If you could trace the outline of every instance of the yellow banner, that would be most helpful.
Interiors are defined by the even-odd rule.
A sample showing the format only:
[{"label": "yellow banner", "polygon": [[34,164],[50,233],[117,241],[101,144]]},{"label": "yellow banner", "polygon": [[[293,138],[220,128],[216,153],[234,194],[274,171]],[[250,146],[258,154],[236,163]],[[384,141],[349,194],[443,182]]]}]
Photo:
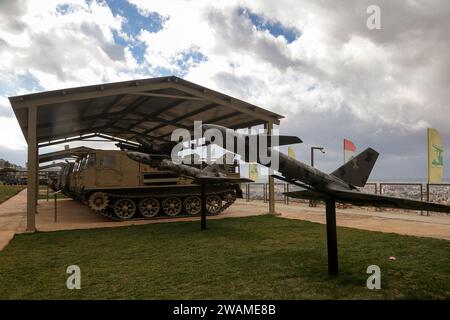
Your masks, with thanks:
[{"label": "yellow banner", "polygon": [[294,150],[292,149],[294,148],[288,147],[288,156],[294,159],[296,159],[296,155]]},{"label": "yellow banner", "polygon": [[249,179],[250,179],[256,182],[259,180],[259,171],[258,164],[254,163],[249,163]]},{"label": "yellow banner", "polygon": [[439,132],[435,129],[429,128],[427,129],[428,143],[428,183],[437,183],[442,181],[443,173],[443,155],[444,151]]}]

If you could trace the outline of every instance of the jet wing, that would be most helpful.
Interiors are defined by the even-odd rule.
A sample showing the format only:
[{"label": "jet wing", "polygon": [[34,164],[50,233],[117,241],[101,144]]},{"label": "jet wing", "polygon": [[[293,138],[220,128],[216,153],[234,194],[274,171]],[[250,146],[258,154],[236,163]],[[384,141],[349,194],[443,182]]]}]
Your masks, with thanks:
[{"label": "jet wing", "polygon": [[324,200],[325,195],[323,193],[315,191],[309,190],[303,190],[299,191],[296,191],[284,192],[283,195],[294,198],[304,199],[307,200]]},{"label": "jet wing", "polygon": [[[351,190],[341,190],[331,189],[328,193],[329,195],[334,197],[338,202],[350,203],[357,206],[370,206],[392,208],[414,210],[426,211],[443,212],[450,213],[450,206],[446,205],[428,202],[388,196],[367,193]],[[311,200],[325,200],[326,194],[317,191],[307,190],[286,192],[283,194],[289,197]]]},{"label": "jet wing", "polygon": [[403,209],[427,211],[443,212],[450,213],[450,206],[446,205],[422,201],[408,199],[388,196],[372,194],[351,190],[335,190],[331,189],[330,192],[335,197],[337,201],[349,203],[360,206],[371,206]]}]

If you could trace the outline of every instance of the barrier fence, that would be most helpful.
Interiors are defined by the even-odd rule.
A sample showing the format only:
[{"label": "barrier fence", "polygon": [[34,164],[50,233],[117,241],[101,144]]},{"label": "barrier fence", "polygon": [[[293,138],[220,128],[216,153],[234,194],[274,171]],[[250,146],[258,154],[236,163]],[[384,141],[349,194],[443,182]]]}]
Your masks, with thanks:
[{"label": "barrier fence", "polygon": [[[450,183],[429,184],[417,183],[389,182],[368,182],[364,188],[360,188],[361,191],[371,193],[389,196],[399,197],[417,200],[424,200],[432,202],[446,203],[450,201]],[[255,200],[261,200],[266,203],[269,199],[268,190],[268,183],[248,183],[242,188],[243,192],[243,197],[247,202]],[[303,190],[298,186],[286,183],[275,183],[275,202],[287,204],[291,202],[298,203],[305,203],[310,202],[307,200],[286,197],[283,193],[285,192]]]}]

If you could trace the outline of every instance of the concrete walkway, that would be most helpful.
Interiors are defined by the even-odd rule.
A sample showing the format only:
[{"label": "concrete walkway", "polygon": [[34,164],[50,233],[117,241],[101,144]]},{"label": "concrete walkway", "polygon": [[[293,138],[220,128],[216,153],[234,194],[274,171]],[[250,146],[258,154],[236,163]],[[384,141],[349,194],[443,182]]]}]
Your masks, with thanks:
[{"label": "concrete walkway", "polygon": [[[347,227],[374,231],[391,232],[401,234],[436,238],[450,240],[450,216],[439,214],[433,214],[429,216],[421,215],[414,211],[390,210],[376,211],[372,208],[363,208],[355,207],[347,209],[337,209],[337,225]],[[165,219],[127,221],[113,221],[92,212],[85,206],[76,201],[65,199],[58,201],[58,216],[56,224],[54,220],[54,201],[47,202],[43,200],[39,201],[37,220],[37,229],[41,231],[48,231],[78,229],[85,229],[122,226],[184,221],[198,221],[200,217],[189,217]],[[305,204],[293,203],[286,205],[277,203],[276,208],[282,218],[297,219],[320,223],[325,223],[325,210],[324,205],[312,208]],[[268,204],[261,201],[247,202],[239,199],[236,203],[219,216],[208,217],[208,219],[222,219],[230,217],[241,217],[268,214]]]},{"label": "concrete walkway", "polygon": [[[414,211],[392,210],[376,211],[372,208],[363,208],[355,207],[346,209],[337,209],[336,217],[338,226],[374,231],[393,233],[423,237],[427,237],[450,240],[450,216],[443,214],[432,213],[429,217]],[[294,204],[286,205],[277,205],[277,211],[281,213],[281,217],[292,219],[298,219],[325,224],[325,209],[324,205],[312,208],[307,205]]]},{"label": "concrete walkway", "polygon": [[1,204],[0,205],[0,250],[2,250],[11,240],[14,236],[15,233],[25,232],[26,224],[26,211],[27,197],[26,188],[14,196]]},{"label": "concrete walkway", "polygon": [[[337,225],[359,229],[435,238],[450,240],[450,216],[439,214],[433,214],[429,216],[422,216],[413,211],[389,210],[379,212],[373,209],[356,207],[347,209],[337,209]],[[56,223],[54,215],[54,201],[39,200],[38,211],[36,218],[36,226],[39,231],[49,231],[113,227],[183,221],[198,221],[199,217],[127,221],[118,222],[110,220],[94,213],[85,206],[78,202],[70,199],[60,199],[57,205],[58,211]],[[16,233],[25,233],[26,221],[26,189],[18,194],[0,205],[0,251],[6,246]],[[325,210],[324,205],[312,208],[305,204],[293,203],[289,205],[277,203],[275,207],[281,218],[297,219],[320,223],[325,223]],[[247,202],[240,199],[220,216],[208,217],[208,220],[222,219],[230,217],[241,217],[268,214],[268,204],[261,201],[255,201]]]}]

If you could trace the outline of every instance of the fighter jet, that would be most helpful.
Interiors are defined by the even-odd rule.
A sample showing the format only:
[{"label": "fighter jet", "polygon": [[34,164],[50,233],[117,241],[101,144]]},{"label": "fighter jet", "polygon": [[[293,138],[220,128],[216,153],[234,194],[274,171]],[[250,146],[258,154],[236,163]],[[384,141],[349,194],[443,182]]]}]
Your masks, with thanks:
[{"label": "fighter jet", "polygon": [[[277,170],[281,175],[274,175],[275,178],[300,186],[303,190],[283,193],[289,197],[311,200],[320,200],[324,201],[330,197],[334,200],[340,202],[353,204],[359,206],[370,206],[442,212],[450,213],[450,206],[441,204],[434,203],[367,193],[359,191],[357,187],[364,187],[374,166],[379,154],[373,148],[368,148],[352,159],[330,174],[325,173],[315,168],[305,164],[269,147],[267,151],[267,155],[273,158],[278,157],[279,169]],[[248,158],[251,138],[249,135],[238,133],[231,129],[217,125],[209,124],[203,124],[203,130],[212,129],[219,130],[225,138],[227,134],[237,141],[242,141],[245,146],[244,154],[238,153],[243,150],[238,150],[237,143],[230,147],[225,144],[221,144],[225,148],[229,147],[228,151],[239,154],[248,162]],[[270,167],[270,163],[262,163],[258,156],[257,162],[263,165]]]},{"label": "fighter jet", "polygon": [[224,158],[229,157],[226,153],[220,161],[217,161],[203,169],[199,169],[188,165],[176,163],[169,159],[163,159],[159,160],[151,157],[152,155],[136,152],[127,152],[127,155],[133,160],[155,166],[156,162],[158,162],[157,167],[161,170],[169,170],[175,172],[181,176],[185,176],[193,179],[193,182],[197,184],[215,184],[228,183],[233,184],[254,182],[253,180],[242,178],[228,177],[222,165],[225,161]]}]

